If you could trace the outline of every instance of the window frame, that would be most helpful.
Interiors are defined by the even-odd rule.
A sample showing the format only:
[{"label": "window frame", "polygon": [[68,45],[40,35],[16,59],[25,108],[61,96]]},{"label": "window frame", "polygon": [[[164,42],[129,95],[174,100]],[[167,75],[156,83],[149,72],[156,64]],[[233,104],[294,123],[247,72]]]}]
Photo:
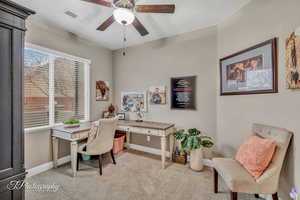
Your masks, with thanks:
[{"label": "window frame", "polygon": [[90,69],[91,61],[87,59],[75,56],[65,53],[47,48],[37,45],[29,43],[25,43],[25,48],[28,48],[41,53],[46,54],[49,56],[49,125],[44,126],[40,126],[28,128],[24,128],[25,133],[32,132],[40,131],[44,130],[48,130],[57,125],[62,125],[62,123],[55,123],[55,105],[54,96],[55,98],[54,91],[54,64],[55,58],[60,57],[74,61],[80,62],[84,63],[84,73],[85,95],[84,93],[85,99],[85,116],[84,120],[80,120],[80,122],[86,122],[90,121]]}]

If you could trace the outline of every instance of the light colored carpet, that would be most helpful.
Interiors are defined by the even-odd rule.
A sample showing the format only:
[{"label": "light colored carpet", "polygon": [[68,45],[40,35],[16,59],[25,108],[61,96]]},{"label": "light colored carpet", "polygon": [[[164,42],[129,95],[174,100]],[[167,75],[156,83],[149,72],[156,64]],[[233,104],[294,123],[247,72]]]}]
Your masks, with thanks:
[{"label": "light colored carpet", "polygon": [[[161,164],[159,157],[133,151],[122,153],[116,157],[117,166],[112,164],[109,155],[105,156],[105,162],[103,170],[103,176],[99,176],[99,171],[97,167],[97,161],[81,162],[77,177],[72,178],[70,164],[62,166],[57,169],[53,169],[35,176],[27,178],[26,182],[32,184],[58,184],[60,187],[57,192],[40,192],[26,191],[26,200],[119,200],[230,200],[228,191],[222,182],[220,184],[220,194],[213,194],[213,179],[211,169],[207,168],[202,172],[194,172],[187,166],[171,163],[165,170],[161,168]],[[256,199],[251,196],[239,195],[240,200],[249,200]]]}]

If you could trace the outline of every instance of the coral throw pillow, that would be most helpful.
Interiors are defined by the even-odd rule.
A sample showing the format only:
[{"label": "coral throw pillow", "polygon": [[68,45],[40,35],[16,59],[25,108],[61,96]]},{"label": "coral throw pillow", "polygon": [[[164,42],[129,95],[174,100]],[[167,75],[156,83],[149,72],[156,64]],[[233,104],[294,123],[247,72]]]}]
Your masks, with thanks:
[{"label": "coral throw pillow", "polygon": [[276,148],[276,142],[275,140],[262,138],[256,135],[256,133],[251,133],[246,139],[246,140],[240,147],[235,159],[243,165],[252,176],[256,179],[258,179],[263,173],[270,163],[271,161]]}]

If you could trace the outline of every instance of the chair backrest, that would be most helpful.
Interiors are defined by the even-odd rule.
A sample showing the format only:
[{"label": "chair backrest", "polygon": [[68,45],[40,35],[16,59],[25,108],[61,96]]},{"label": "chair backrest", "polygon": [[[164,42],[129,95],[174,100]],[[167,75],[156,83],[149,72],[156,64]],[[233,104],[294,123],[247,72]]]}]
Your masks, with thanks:
[{"label": "chair backrest", "polygon": [[117,126],[117,118],[114,118],[110,119],[101,119],[98,121],[99,123],[96,136],[93,140],[87,143],[87,150],[86,148],[87,154],[94,155],[100,155],[104,153],[108,152],[113,148],[113,144],[115,133]]},{"label": "chair backrest", "polygon": [[87,144],[91,143],[97,136],[98,134],[99,124],[100,124],[99,120],[97,121],[95,121],[91,123],[91,128],[89,132],[88,137]]},{"label": "chair backrest", "polygon": [[277,144],[275,153],[270,164],[264,173],[257,181],[259,183],[267,182],[272,185],[273,190],[277,190],[279,182],[280,174],[283,164],[288,147],[293,133],[285,129],[266,125],[258,124],[254,124],[252,130],[253,132],[257,133],[261,137],[275,140]]}]

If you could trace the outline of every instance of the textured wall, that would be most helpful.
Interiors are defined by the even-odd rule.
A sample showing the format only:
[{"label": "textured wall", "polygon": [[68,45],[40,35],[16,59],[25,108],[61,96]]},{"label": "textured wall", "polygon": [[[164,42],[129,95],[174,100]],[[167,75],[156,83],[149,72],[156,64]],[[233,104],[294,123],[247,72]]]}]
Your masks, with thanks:
[{"label": "textured wall", "polygon": [[[113,69],[115,100],[115,104],[120,105],[120,101],[121,92],[143,91],[147,91],[150,86],[167,86],[167,105],[149,105],[145,118],[147,120],[175,123],[177,127],[184,128],[198,128],[207,134],[214,137],[216,132],[216,93],[217,39],[216,27],[213,27],[169,38],[159,40],[128,48],[125,58],[122,54],[120,50],[113,53]],[[196,95],[197,101],[197,110],[193,111],[189,110],[170,110],[170,77],[190,76],[196,75],[197,79]],[[148,143],[145,136],[132,136],[135,143],[155,148],[160,147],[158,138],[154,138]],[[126,113],[131,119],[135,119],[134,113]]]},{"label": "textured wall", "polygon": [[[102,116],[102,112],[112,101],[112,95],[109,102],[96,102],[95,97],[96,92],[95,85],[95,80],[107,80],[111,85],[113,84],[112,77],[112,53],[109,49],[102,48],[62,30],[58,27],[52,25],[35,16],[33,16],[28,20],[26,36],[26,42],[30,43],[72,55],[92,60],[90,76],[91,80],[90,84],[91,88],[90,93],[91,94],[90,103],[91,110],[90,111],[92,120],[98,119]],[[26,168],[34,167],[52,160],[52,155],[51,153],[52,149],[49,130],[48,130],[25,134],[25,162]],[[69,144],[65,142],[61,142],[59,152],[60,156],[65,156],[69,154]]]},{"label": "textured wall", "polygon": [[295,133],[294,142],[291,147],[284,171],[283,179],[281,183],[282,188],[286,193],[295,182],[300,189],[300,162],[300,150],[299,146],[293,144],[299,144],[299,139],[300,125],[299,120],[300,94],[300,90],[290,90],[286,89],[285,80],[285,40],[300,24],[300,0],[267,0],[263,1],[259,0],[252,0],[251,2],[234,15],[222,23],[218,27],[218,53],[220,58],[244,49],[256,44],[275,37],[279,37],[279,94],[273,94],[254,95],[234,96],[218,96],[217,103],[217,139],[220,152],[230,156],[237,150],[238,146],[242,143],[245,136],[249,133],[252,123],[257,122],[287,128]]}]

